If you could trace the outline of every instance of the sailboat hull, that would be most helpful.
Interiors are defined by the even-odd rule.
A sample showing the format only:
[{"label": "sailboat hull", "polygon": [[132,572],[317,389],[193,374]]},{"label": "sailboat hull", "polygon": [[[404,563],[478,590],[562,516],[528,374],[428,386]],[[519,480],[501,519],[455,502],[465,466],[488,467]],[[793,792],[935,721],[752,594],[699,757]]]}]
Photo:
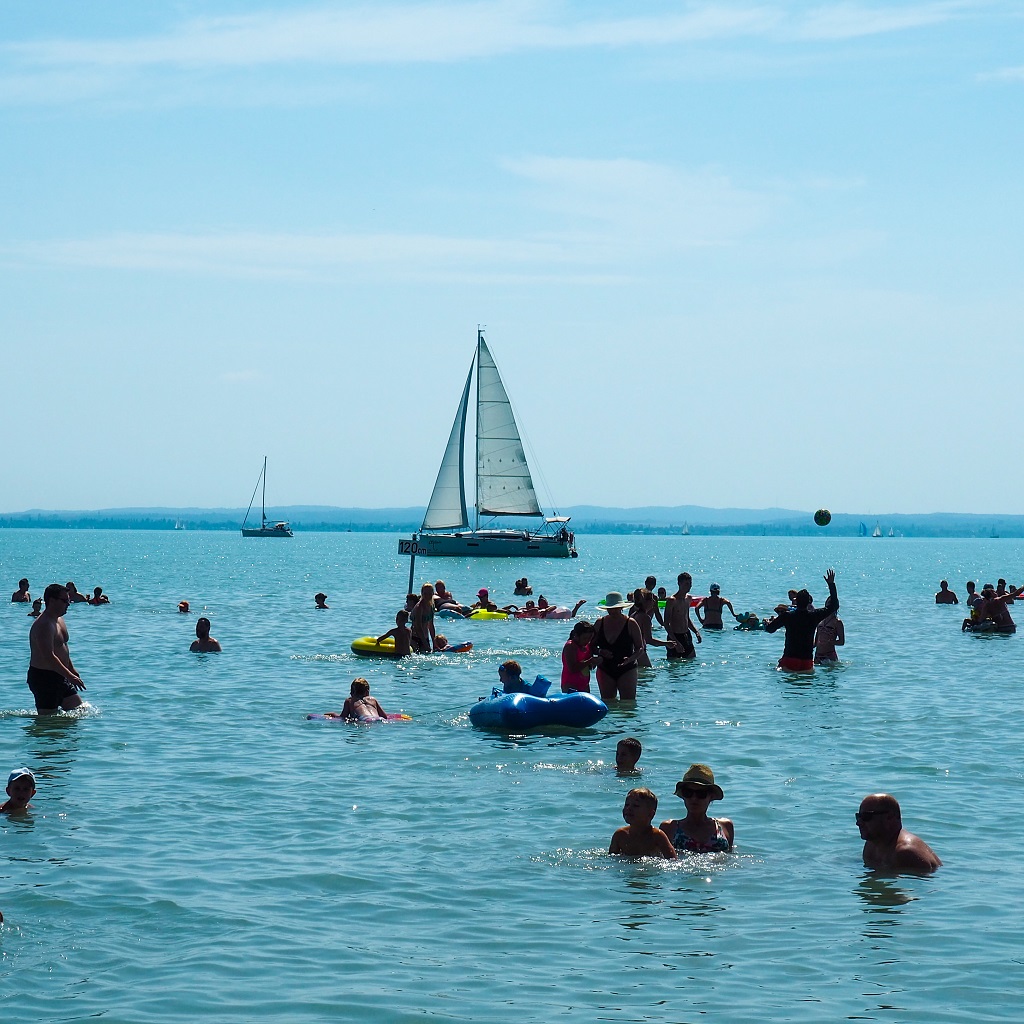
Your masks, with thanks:
[{"label": "sailboat hull", "polygon": [[249,529],[243,528],[241,532],[243,537],[293,537],[293,533],[291,529],[287,527],[282,528],[278,527],[268,527],[264,528],[253,528]]},{"label": "sailboat hull", "polygon": [[421,534],[416,541],[416,554],[422,556],[440,556],[568,558],[578,556],[571,539],[552,535],[535,535],[525,531],[503,530],[488,530],[448,534]]}]

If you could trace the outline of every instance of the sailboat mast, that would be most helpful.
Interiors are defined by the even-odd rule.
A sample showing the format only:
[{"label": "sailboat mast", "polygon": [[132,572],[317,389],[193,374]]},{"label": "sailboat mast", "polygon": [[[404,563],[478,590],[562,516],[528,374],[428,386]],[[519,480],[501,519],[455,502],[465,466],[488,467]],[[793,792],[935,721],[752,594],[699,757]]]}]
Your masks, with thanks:
[{"label": "sailboat mast", "polygon": [[476,469],[475,474],[476,492],[474,504],[474,531],[478,531],[480,523],[479,511],[481,502],[480,484],[480,353],[483,340],[483,330],[478,325],[478,344],[476,356],[476,428],[475,432],[476,436],[474,455]]},{"label": "sailboat mast", "polygon": [[265,454],[264,466],[262,475],[263,481],[263,486],[261,502],[262,508],[262,526],[266,528],[265,503],[266,476],[267,458]]}]

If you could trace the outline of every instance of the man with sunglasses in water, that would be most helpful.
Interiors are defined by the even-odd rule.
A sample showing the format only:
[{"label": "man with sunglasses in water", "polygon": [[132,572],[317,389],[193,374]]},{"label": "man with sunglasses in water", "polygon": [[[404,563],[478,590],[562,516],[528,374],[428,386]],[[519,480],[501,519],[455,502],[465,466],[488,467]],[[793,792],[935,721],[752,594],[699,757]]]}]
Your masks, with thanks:
[{"label": "man with sunglasses in water", "polygon": [[27,682],[35,698],[38,714],[53,714],[59,709],[69,710],[81,706],[83,702],[77,692],[86,688],[73,665],[68,646],[68,632],[63,616],[69,605],[69,593],[63,585],[52,583],[46,587],[43,595],[44,609],[29,631],[30,659]]},{"label": "man with sunglasses in water", "polygon": [[922,839],[903,828],[899,803],[893,796],[882,792],[864,797],[855,818],[861,836],[865,841],[863,852],[864,863],[869,869],[900,872],[931,873],[943,864],[935,853]]}]

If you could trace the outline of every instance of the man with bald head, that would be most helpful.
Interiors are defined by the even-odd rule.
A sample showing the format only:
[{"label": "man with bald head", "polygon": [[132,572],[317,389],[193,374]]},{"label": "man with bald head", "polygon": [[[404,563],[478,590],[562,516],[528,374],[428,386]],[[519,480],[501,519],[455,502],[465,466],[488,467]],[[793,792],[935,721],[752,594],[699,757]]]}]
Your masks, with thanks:
[{"label": "man with bald head", "polygon": [[922,839],[903,828],[899,803],[891,794],[879,793],[865,796],[855,817],[861,836],[865,841],[863,852],[864,863],[869,869],[900,872],[930,873],[936,870],[943,862]]}]

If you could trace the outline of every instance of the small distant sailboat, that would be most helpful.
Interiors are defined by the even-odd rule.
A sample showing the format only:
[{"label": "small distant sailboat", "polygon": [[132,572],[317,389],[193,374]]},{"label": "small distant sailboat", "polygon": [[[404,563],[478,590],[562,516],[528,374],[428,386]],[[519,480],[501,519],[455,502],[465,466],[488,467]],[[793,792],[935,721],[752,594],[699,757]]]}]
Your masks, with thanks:
[{"label": "small distant sailboat", "polygon": [[895,537],[894,528],[890,527],[888,534],[888,537],[892,538]]},{"label": "small distant sailboat", "polygon": [[883,536],[879,523],[876,522],[875,528],[872,532],[871,536],[874,538],[879,538]]},{"label": "small distant sailboat", "polygon": [[[264,463],[243,522],[241,532],[243,537],[293,537],[293,533],[288,523],[281,520],[269,525],[265,512],[265,498],[267,457],[265,456]],[[257,528],[246,528],[246,523],[254,501],[256,492],[260,487],[261,480],[263,485],[261,526]]]},{"label": "small distant sailboat", "polygon": [[[438,474],[419,534],[399,544],[421,555],[445,556],[536,557],[576,557],[573,534],[566,528],[570,517],[548,516],[534,529],[503,529],[480,526],[481,517],[543,517],[510,401],[482,332],[478,329],[477,346]],[[466,421],[474,373],[476,378],[476,497],[473,523],[470,527],[464,484],[464,460]]]},{"label": "small distant sailboat", "polygon": [[865,537],[869,534],[865,523],[861,522],[859,524],[858,536]]},{"label": "small distant sailboat", "polygon": [[176,520],[174,528],[176,530],[182,530],[186,529],[186,525],[184,521],[180,518]]},{"label": "small distant sailboat", "polygon": [[684,523],[682,530],[682,536],[689,536],[691,532],[690,528],[688,523]]}]

